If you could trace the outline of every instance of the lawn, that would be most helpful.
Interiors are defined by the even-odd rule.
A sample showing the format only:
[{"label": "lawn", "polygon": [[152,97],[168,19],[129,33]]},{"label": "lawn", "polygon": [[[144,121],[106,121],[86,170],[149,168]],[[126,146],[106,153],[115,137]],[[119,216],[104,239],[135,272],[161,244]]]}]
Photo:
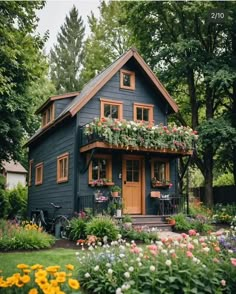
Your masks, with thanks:
[{"label": "lawn", "polygon": [[3,272],[3,276],[8,276],[16,272],[16,268],[17,264],[24,263],[29,265],[38,264],[42,264],[43,266],[60,265],[63,269],[66,264],[70,264],[74,265],[76,270],[78,263],[75,253],[76,253],[76,250],[59,248],[60,249],[46,250],[34,251],[28,252],[0,253],[0,268]]}]

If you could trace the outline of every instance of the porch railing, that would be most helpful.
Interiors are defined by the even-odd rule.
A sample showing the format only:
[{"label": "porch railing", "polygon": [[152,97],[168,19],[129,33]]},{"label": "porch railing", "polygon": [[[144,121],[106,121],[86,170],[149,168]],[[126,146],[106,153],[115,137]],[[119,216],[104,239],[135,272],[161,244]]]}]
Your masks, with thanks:
[{"label": "porch railing", "polygon": [[176,214],[181,212],[186,214],[187,212],[187,205],[186,198],[184,195],[178,196],[172,195],[174,196],[166,195],[161,195],[161,197],[157,199],[158,203],[158,209],[157,214],[160,215],[171,215]]}]

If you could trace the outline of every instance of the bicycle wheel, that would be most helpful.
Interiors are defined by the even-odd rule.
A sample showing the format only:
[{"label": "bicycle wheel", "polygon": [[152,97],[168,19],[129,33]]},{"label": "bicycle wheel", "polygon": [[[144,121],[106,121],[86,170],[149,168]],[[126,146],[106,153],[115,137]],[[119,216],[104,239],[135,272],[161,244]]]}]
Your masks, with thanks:
[{"label": "bicycle wheel", "polygon": [[69,227],[70,227],[70,223],[69,219],[65,216],[64,215],[60,215],[56,217],[55,222],[55,228],[57,225],[60,226],[60,237],[64,239],[69,239],[67,238]]}]

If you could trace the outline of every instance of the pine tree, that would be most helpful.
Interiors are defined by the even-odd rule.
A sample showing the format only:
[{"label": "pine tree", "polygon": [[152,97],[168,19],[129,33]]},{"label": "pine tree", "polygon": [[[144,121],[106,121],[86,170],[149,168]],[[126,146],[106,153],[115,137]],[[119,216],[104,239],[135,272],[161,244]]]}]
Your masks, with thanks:
[{"label": "pine tree", "polygon": [[69,14],[69,16],[66,16],[65,23],[61,26],[61,30],[57,37],[57,43],[54,47],[50,52],[50,73],[51,79],[55,86],[58,93],[78,91],[80,87],[79,77],[81,68],[81,64],[83,57],[83,41],[85,29],[82,18],[79,15],[78,11],[74,5]]}]

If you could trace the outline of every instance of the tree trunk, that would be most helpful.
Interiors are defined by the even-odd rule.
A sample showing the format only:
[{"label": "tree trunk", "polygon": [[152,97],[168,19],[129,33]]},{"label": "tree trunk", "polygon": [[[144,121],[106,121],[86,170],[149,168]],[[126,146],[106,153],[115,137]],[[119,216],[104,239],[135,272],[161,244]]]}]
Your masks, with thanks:
[{"label": "tree trunk", "polygon": [[213,149],[210,145],[205,151],[204,154],[204,174],[205,182],[204,193],[204,197],[203,202],[208,206],[212,206],[213,204]]},{"label": "tree trunk", "polygon": [[[236,25],[234,22],[232,32],[232,63],[234,70],[236,67]],[[232,115],[232,119],[231,119],[233,128],[236,128],[236,80],[234,80],[233,87],[233,92]],[[233,167],[234,183],[236,186],[236,147],[234,147],[233,150]]]},{"label": "tree trunk", "polygon": [[192,114],[192,125],[191,127],[195,130],[198,125],[198,108],[196,94],[196,90],[194,80],[194,75],[193,70],[189,68],[188,71],[187,79],[189,95],[190,97],[191,110]]}]

